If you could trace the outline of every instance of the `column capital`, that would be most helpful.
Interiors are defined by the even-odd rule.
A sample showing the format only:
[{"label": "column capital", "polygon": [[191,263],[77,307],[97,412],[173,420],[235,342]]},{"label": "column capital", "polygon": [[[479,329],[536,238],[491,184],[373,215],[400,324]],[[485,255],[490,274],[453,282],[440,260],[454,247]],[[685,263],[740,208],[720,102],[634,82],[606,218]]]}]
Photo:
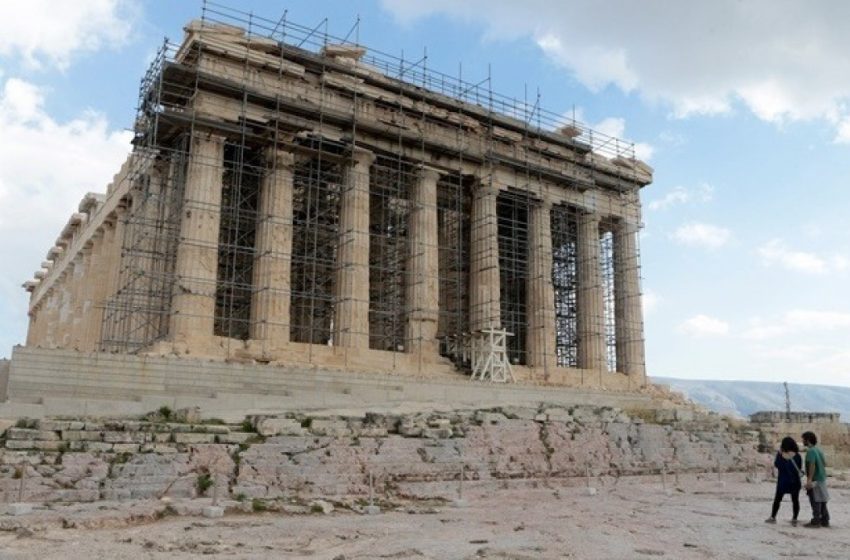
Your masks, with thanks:
[{"label": "column capital", "polygon": [[196,139],[203,140],[216,143],[223,143],[227,140],[227,136],[215,132],[203,130],[195,130],[192,134],[192,140]]},{"label": "column capital", "polygon": [[294,168],[296,161],[296,154],[290,150],[277,147],[273,145],[271,145],[265,148],[265,157],[267,167],[271,170],[280,169],[291,170]]},{"label": "column capital", "polygon": [[640,229],[640,225],[629,221],[624,219],[619,219],[616,223],[614,228],[616,232],[624,234],[637,233]]},{"label": "column capital", "polygon": [[351,158],[355,165],[369,167],[374,161],[376,157],[373,151],[367,149],[359,146],[350,146],[346,154]]},{"label": "column capital", "polygon": [[478,183],[473,189],[473,197],[495,197],[499,195],[500,190],[492,185],[483,183]]},{"label": "column capital", "polygon": [[442,173],[439,169],[429,166],[425,164],[421,164],[417,166],[417,170],[418,174],[421,179],[426,180],[438,181]]},{"label": "column capital", "polygon": [[541,199],[534,201],[531,205],[532,208],[544,210],[551,210],[554,204],[550,199],[545,197]]}]

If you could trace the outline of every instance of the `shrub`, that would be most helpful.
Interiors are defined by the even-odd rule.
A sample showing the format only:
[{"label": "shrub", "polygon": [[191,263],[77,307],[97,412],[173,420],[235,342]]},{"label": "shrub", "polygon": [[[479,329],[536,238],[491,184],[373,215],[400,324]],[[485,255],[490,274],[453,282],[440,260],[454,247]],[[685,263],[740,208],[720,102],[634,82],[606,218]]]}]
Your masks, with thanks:
[{"label": "shrub", "polygon": [[213,486],[214,481],[209,472],[203,472],[198,474],[196,481],[196,488],[199,495],[204,496],[207,490]]}]

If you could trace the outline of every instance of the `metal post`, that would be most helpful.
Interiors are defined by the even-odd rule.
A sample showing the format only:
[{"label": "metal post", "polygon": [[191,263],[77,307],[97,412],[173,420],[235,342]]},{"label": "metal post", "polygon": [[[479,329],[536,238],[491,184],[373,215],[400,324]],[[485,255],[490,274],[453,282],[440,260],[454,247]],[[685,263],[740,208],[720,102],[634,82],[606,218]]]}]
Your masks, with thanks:
[{"label": "metal post", "polygon": [[213,488],[212,505],[217,507],[218,503],[218,491],[217,476],[213,475]]},{"label": "metal post", "polygon": [[369,482],[369,503],[370,507],[374,505],[374,491],[373,474],[371,469],[368,474]]},{"label": "metal post", "polygon": [[24,494],[27,465],[25,462],[21,467],[21,474],[19,486],[18,497],[18,503],[23,503]]}]

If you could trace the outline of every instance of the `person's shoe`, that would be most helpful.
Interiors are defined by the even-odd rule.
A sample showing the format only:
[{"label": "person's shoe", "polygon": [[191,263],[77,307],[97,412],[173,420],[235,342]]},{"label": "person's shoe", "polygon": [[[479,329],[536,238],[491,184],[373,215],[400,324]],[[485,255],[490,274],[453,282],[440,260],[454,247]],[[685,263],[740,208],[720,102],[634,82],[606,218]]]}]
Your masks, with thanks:
[{"label": "person's shoe", "polygon": [[774,524],[776,523],[776,519],[773,517],[771,517],[767,519],[766,518],[765,522],[770,524]]},{"label": "person's shoe", "polygon": [[821,525],[821,527],[828,527],[830,526],[829,522],[822,522]]},{"label": "person's shoe", "polygon": [[811,521],[810,522],[805,524],[804,527],[809,528],[820,528],[821,526],[821,522]]},{"label": "person's shoe", "polygon": [[791,525],[795,527],[798,525],[798,520],[794,519],[791,520]]}]

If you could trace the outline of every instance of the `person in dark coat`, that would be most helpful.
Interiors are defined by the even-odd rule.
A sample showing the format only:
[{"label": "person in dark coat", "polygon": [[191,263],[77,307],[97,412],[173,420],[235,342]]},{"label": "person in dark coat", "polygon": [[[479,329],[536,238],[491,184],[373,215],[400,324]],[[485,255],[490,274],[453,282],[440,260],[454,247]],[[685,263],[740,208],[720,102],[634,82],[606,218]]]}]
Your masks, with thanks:
[{"label": "person in dark coat", "polygon": [[798,445],[792,437],[785,437],[782,441],[774,461],[774,465],[778,472],[775,496],[772,507],[771,515],[765,522],[770,523],[776,523],[776,517],[782,500],[785,494],[791,494],[793,515],[791,524],[796,526],[800,509],[799,496],[801,489],[802,460],[800,455]]}]

